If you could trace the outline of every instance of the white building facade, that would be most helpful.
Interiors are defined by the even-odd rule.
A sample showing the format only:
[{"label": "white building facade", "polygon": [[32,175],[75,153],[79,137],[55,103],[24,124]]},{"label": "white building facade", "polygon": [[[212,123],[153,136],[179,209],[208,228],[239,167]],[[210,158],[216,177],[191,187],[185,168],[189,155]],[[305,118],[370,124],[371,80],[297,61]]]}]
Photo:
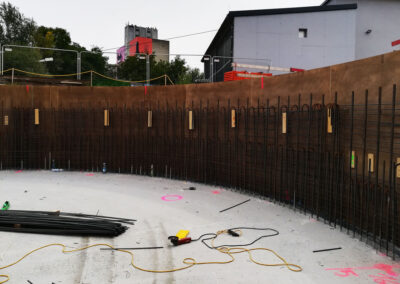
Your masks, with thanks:
[{"label": "white building facade", "polygon": [[[230,62],[259,65],[268,65],[280,67],[291,67],[303,69],[312,69],[364,58],[392,51],[394,47],[390,44],[396,40],[400,39],[400,0],[331,0],[323,2],[322,6],[279,9],[240,11],[234,11],[230,12],[207,50],[206,54],[213,56],[221,56],[217,62],[213,62],[213,68],[214,81],[222,81],[224,72],[232,70]],[[205,60],[206,77],[210,67]],[[262,70],[250,70],[247,67],[246,71],[253,72]],[[237,70],[244,70],[244,68],[237,68]],[[257,58],[253,60],[247,58]]]}]

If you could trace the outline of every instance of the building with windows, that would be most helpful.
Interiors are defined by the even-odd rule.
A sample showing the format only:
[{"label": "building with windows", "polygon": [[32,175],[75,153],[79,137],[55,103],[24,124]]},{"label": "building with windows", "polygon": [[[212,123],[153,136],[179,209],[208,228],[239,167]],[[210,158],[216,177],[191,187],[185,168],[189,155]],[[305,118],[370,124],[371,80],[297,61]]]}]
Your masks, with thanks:
[{"label": "building with windows", "polygon": [[139,53],[154,54],[156,60],[160,60],[169,61],[169,41],[163,40],[158,40],[158,31],[156,28],[142,27],[129,24],[125,26],[124,39],[124,46],[123,46],[117,50],[117,62],[120,63],[124,61],[128,56],[133,56]]},{"label": "building with windows", "polygon": [[[229,12],[208,48],[203,59],[207,79],[212,71],[214,81],[222,81],[225,72],[232,71],[232,62],[245,64],[312,69],[364,58],[392,51],[393,47],[391,43],[396,40],[400,39],[400,1],[396,0],[326,0],[319,6],[261,10],[233,11]],[[237,68],[237,71],[259,72],[261,70]],[[213,63],[208,57],[213,56]],[[283,73],[270,71],[275,74]]]}]

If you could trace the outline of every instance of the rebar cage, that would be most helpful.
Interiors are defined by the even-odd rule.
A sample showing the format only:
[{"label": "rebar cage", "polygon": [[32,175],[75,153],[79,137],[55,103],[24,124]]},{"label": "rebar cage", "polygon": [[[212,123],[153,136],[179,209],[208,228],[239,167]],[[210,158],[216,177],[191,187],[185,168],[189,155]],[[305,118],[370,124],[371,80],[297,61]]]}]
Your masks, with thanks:
[{"label": "rebar cage", "polygon": [[177,103],[144,107],[118,108],[84,108],[62,109],[1,108],[0,139],[0,169],[52,169],[102,171],[104,167],[110,172],[144,175],[186,180],[228,187],[270,199],[321,219],[329,224],[340,228],[394,257],[400,242],[397,197],[397,180],[400,176],[397,165],[400,161],[398,104],[396,100],[396,85],[392,93],[392,103],[382,103],[382,88],[375,104],[368,100],[368,90],[364,93],[366,103],[356,105],[352,94],[352,104],[338,106],[336,93],[334,103],[325,104],[324,97],[315,102],[312,95],[301,97],[308,98],[308,104],[301,104],[300,95],[283,99],[279,97],[273,105],[267,100],[254,107],[249,105],[249,99],[243,103],[228,101],[223,105],[218,102],[211,107],[207,101],[201,101],[188,107]]}]

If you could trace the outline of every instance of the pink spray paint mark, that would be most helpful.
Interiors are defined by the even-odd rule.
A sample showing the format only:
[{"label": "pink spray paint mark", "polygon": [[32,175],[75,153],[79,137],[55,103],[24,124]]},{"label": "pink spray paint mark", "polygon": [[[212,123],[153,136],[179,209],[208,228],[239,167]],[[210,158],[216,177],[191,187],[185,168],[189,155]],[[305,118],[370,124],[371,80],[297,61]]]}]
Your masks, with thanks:
[{"label": "pink spray paint mark", "polygon": [[214,194],[218,194],[222,193],[218,190],[215,190],[211,192]]},{"label": "pink spray paint mark", "polygon": [[399,284],[398,279],[397,279],[394,277],[385,275],[384,273],[378,273],[378,275],[368,275],[369,277],[373,279],[375,283],[382,284]]},{"label": "pink spray paint mark", "polygon": [[87,173],[86,176],[94,176],[94,174],[92,173]]},{"label": "pink spray paint mark", "polygon": [[161,199],[164,201],[169,201],[167,202],[174,201],[178,201],[182,199],[184,197],[180,195],[164,195],[166,196],[162,196]]},{"label": "pink spray paint mark", "polygon": [[353,271],[354,268],[329,268],[325,270],[338,270],[338,272],[333,273],[337,276],[342,277],[347,277],[351,275],[357,276],[358,277],[359,275]]},{"label": "pink spray paint mark", "polygon": [[15,173],[21,173],[22,171],[23,170],[19,170],[15,171]]},{"label": "pink spray paint mark", "polygon": [[264,77],[262,77],[261,80],[261,89],[265,88],[264,87]]},{"label": "pink spray paint mark", "polygon": [[380,270],[386,273],[391,276],[398,276],[399,274],[393,271],[393,268],[400,268],[400,265],[391,265],[381,263],[377,264],[376,264],[371,267],[363,267],[343,268],[329,268],[324,270],[336,270],[337,272],[333,273],[337,276],[342,277],[347,277],[352,275],[354,276],[358,276],[358,274],[353,270],[373,270],[375,269]]},{"label": "pink spray paint mark", "polygon": [[29,85],[26,85],[26,92],[29,93]]},{"label": "pink spray paint mark", "polygon": [[394,272],[393,269],[395,266],[384,264],[375,264],[373,267],[376,269],[381,270],[389,275],[394,276],[398,276],[399,274]]}]

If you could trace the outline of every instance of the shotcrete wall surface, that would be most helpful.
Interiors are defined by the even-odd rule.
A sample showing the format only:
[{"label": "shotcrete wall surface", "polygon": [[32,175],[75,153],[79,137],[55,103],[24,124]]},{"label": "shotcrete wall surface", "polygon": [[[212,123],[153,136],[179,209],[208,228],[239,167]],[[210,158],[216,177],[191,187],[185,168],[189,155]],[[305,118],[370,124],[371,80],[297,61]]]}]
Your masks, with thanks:
[{"label": "shotcrete wall surface", "polygon": [[173,178],[238,189],[265,197],[322,218],[333,224],[344,228],[368,242],[370,237],[378,249],[395,256],[400,244],[399,200],[400,191],[398,187],[400,175],[396,167],[400,160],[400,145],[397,141],[400,136],[400,96],[397,90],[400,77],[400,51],[320,69],[268,78],[208,84],[138,87],[61,87],[39,86],[0,86],[0,169],[48,169],[55,167],[70,170],[100,171],[105,163],[110,172]]},{"label": "shotcrete wall surface", "polygon": [[303,102],[308,103],[308,95],[313,94],[315,100],[319,101],[322,95],[325,95],[325,104],[334,103],[334,93],[338,92],[338,104],[350,104],[350,96],[352,91],[356,93],[355,104],[364,103],[362,94],[369,88],[370,92],[369,100],[376,102],[378,86],[382,86],[384,95],[383,102],[391,102],[390,90],[400,77],[400,51],[361,60],[303,72],[276,76],[264,79],[263,84],[260,79],[255,79],[232,82],[168,86],[150,86],[145,92],[145,87],[68,87],[46,86],[0,86],[0,102],[4,108],[16,107],[37,108],[90,108],[146,106],[160,104],[161,108],[167,104],[191,107],[192,103],[197,106],[201,100],[203,105],[216,106],[219,100],[220,105],[225,105],[229,99],[232,105],[246,105],[248,97],[250,106],[257,106],[258,100],[263,106],[268,98],[273,105],[279,95],[284,101],[289,96],[302,95]]}]

